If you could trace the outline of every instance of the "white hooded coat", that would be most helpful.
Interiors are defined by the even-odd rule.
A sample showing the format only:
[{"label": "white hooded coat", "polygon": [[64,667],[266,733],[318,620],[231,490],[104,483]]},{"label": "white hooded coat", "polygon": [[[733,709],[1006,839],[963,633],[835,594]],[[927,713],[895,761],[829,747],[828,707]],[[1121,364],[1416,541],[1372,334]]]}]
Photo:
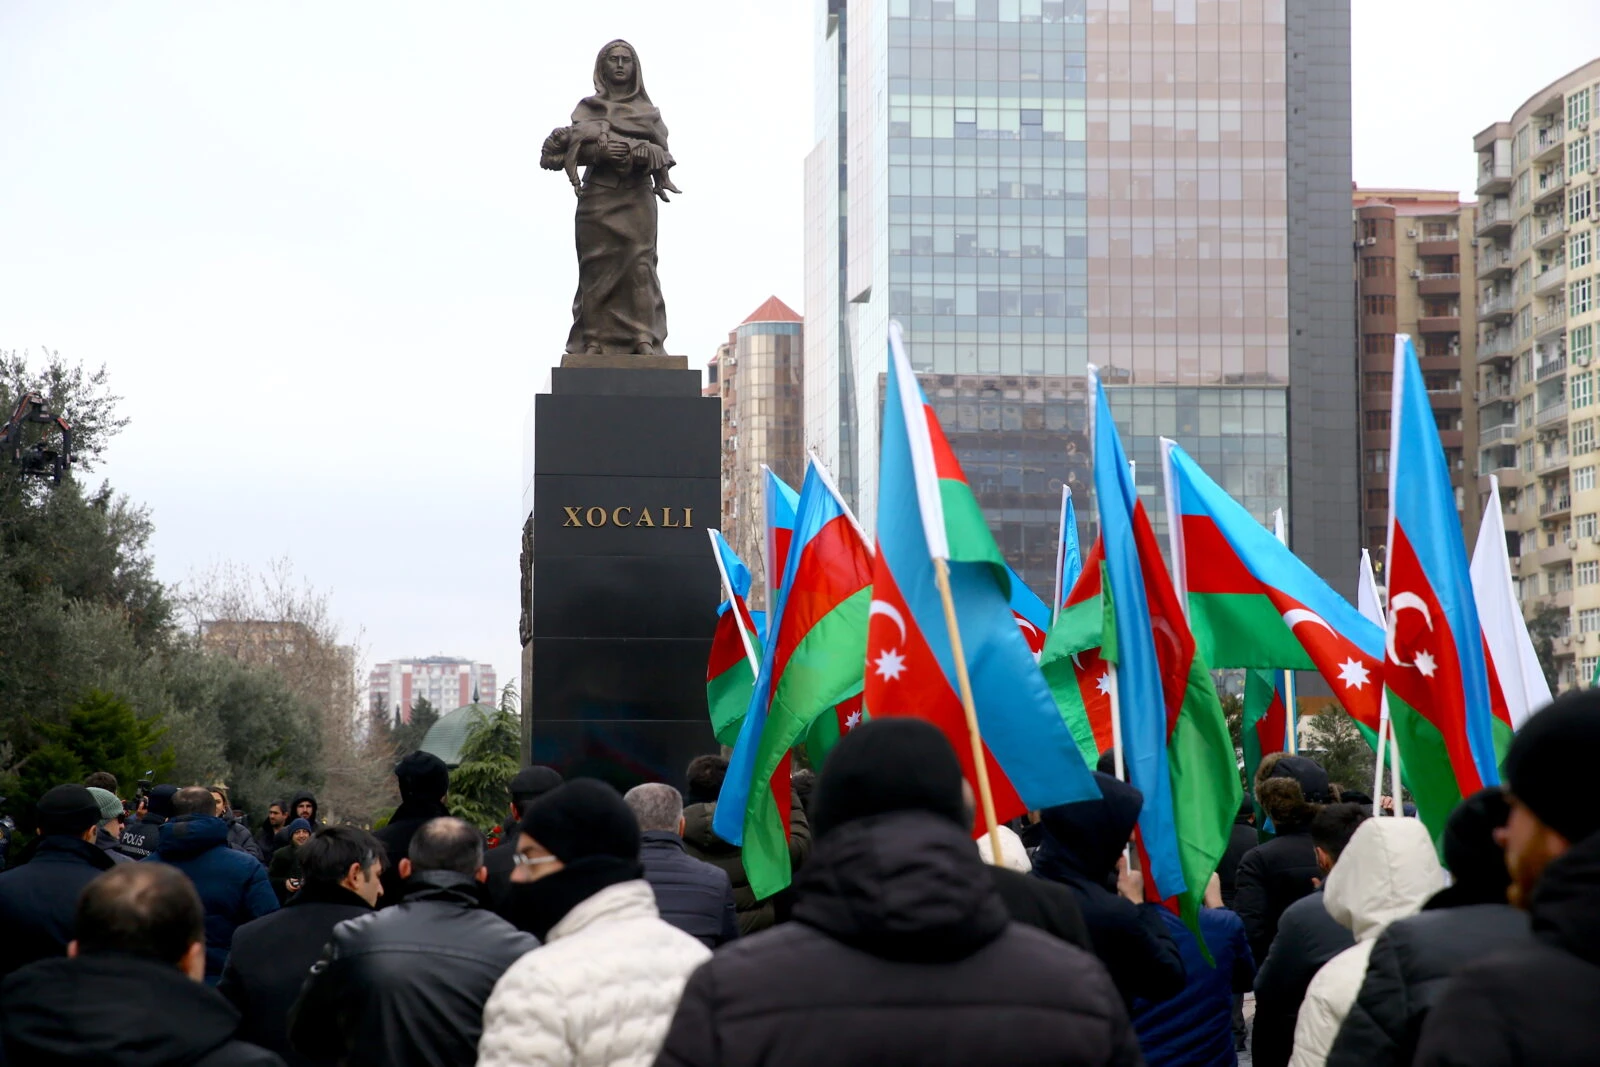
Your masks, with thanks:
[{"label": "white hooded coat", "polygon": [[1430,834],[1419,819],[1383,817],[1368,820],[1359,826],[1324,883],[1323,903],[1330,916],[1353,932],[1357,944],[1331,959],[1313,978],[1299,1013],[1290,1067],[1323,1067],[1343,1022],[1359,995],[1374,942],[1390,923],[1417,914],[1426,900],[1444,886],[1444,876]]}]

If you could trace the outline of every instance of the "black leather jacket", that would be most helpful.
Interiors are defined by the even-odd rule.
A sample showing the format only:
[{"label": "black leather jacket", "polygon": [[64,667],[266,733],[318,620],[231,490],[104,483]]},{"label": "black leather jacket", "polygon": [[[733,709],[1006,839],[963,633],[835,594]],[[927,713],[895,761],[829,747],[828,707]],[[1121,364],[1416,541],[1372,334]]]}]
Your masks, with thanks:
[{"label": "black leather jacket", "polygon": [[290,1040],[302,1055],[352,1065],[439,1066],[475,1064],[484,1004],[505,969],[540,942],[479,906],[478,886],[470,877],[448,871],[413,872],[402,904],[338,924],[291,1013]]}]

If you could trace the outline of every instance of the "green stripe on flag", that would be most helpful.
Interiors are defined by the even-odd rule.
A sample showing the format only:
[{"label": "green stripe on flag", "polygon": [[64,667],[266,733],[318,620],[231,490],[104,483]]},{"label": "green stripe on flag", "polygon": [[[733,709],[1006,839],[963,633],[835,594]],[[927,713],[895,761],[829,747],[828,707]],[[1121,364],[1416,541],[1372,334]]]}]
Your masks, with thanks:
[{"label": "green stripe on flag", "polygon": [[1233,594],[1191,593],[1188,597],[1190,627],[1200,653],[1208,664],[1218,669],[1243,668],[1314,670],[1316,666],[1268,598],[1260,593]]},{"label": "green stripe on flag", "polygon": [[1462,798],[1442,732],[1390,689],[1388,695],[1391,720],[1402,756],[1406,787],[1411,791],[1421,818],[1437,843],[1449,816]]},{"label": "green stripe on flag", "polygon": [[947,477],[939,479],[939,490],[951,560],[959,562],[989,563],[999,570],[1005,583],[1001,588],[1008,588],[1007,564],[997,545],[973,493],[966,482]]},{"label": "green stripe on flag", "polygon": [[728,746],[735,744],[750,702],[754,679],[748,660],[743,660],[706,683],[706,689],[709,714],[714,733],[719,743]]},{"label": "green stripe on flag", "polygon": [[1198,939],[1203,954],[1210,957],[1199,931],[1199,909],[1210,878],[1224,854],[1242,798],[1235,751],[1208,665],[1197,652],[1190,664],[1183,704],[1168,742],[1168,758],[1180,862],[1187,889],[1180,899],[1180,914]]}]

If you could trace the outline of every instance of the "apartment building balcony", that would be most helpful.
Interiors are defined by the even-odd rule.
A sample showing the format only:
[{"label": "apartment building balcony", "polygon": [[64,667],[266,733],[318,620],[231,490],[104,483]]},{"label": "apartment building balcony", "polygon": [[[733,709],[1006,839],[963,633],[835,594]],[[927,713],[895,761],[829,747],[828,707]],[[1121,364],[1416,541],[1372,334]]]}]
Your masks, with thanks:
[{"label": "apartment building balcony", "polygon": [[1569,468],[1570,464],[1570,453],[1563,450],[1547,456],[1541,456],[1536,463],[1536,469],[1541,476],[1545,476],[1558,473]]},{"label": "apartment building balcony", "polygon": [[1548,267],[1536,276],[1534,284],[1534,292],[1539,295],[1547,295],[1558,290],[1564,285],[1566,274],[1566,267],[1565,262]]},{"label": "apartment building balcony", "polygon": [[1566,320],[1566,311],[1563,304],[1558,306],[1533,319],[1534,334],[1537,340],[1541,341],[1564,332]]},{"label": "apartment building balcony", "polygon": [[[1571,512],[1571,495],[1561,495],[1548,500],[1540,506],[1540,519],[1549,519],[1564,515]],[[1559,544],[1555,547],[1561,548],[1564,554],[1568,551],[1564,544]]]},{"label": "apartment building balcony", "polygon": [[1480,404],[1497,403],[1515,396],[1516,387],[1511,378],[1492,378],[1483,383],[1482,387],[1478,392],[1478,400]]},{"label": "apartment building balcony", "polygon": [[1474,232],[1480,236],[1509,232],[1514,224],[1514,214],[1508,202],[1504,201],[1485,201],[1480,204]]},{"label": "apartment building balcony", "polygon": [[1428,296],[1457,295],[1461,290],[1461,277],[1459,273],[1429,273],[1422,275],[1418,282],[1417,290],[1420,296]]},{"label": "apartment building balcony", "polygon": [[1568,401],[1562,400],[1542,408],[1537,411],[1535,419],[1535,425],[1541,427],[1547,426],[1560,420],[1564,420],[1568,413]]},{"label": "apartment building balcony", "polygon": [[1535,381],[1540,382],[1564,372],[1567,367],[1567,356],[1563,353],[1559,355],[1550,357],[1542,361],[1537,365],[1535,373]]},{"label": "apartment building balcony", "polygon": [[1516,297],[1510,289],[1487,292],[1480,300],[1477,307],[1479,318],[1500,321],[1508,320],[1514,314]]},{"label": "apartment building balcony", "polygon": [[1515,356],[1516,342],[1509,330],[1501,330],[1487,336],[1480,342],[1476,349],[1476,357],[1479,362],[1498,359],[1507,359]]},{"label": "apartment building balcony", "polygon": [[1562,124],[1555,124],[1536,132],[1530,151],[1530,161],[1536,163],[1557,158],[1564,150],[1565,130]]},{"label": "apartment building balcony", "polygon": [[1455,256],[1459,254],[1459,232],[1452,232],[1445,234],[1432,234],[1419,236],[1415,247],[1419,258],[1446,256]]},{"label": "apartment building balcony", "polygon": [[1571,589],[1560,589],[1546,595],[1542,599],[1544,605],[1561,610],[1570,610],[1573,602],[1573,593]]},{"label": "apartment building balcony", "polygon": [[1558,541],[1555,545],[1538,549],[1536,556],[1536,562],[1541,567],[1564,566],[1570,562],[1572,554],[1566,547],[1563,542]]},{"label": "apartment building balcony", "polygon": [[1486,446],[1504,442],[1515,442],[1518,435],[1518,426],[1514,421],[1480,428],[1480,446]]},{"label": "apartment building balcony", "polygon": [[1476,193],[1480,195],[1491,195],[1510,191],[1513,179],[1513,169],[1509,162],[1493,162],[1480,165]]},{"label": "apartment building balcony", "polygon": [[1533,223],[1531,239],[1531,247],[1537,250],[1555,246],[1564,240],[1567,226],[1564,212],[1556,212],[1551,214],[1536,216]]},{"label": "apartment building balcony", "polygon": [[1417,319],[1418,334],[1458,334],[1460,330],[1460,319],[1458,314],[1447,316],[1422,316]]},{"label": "apartment building balcony", "polygon": [[1502,273],[1510,273],[1514,267],[1514,258],[1510,250],[1495,246],[1480,249],[1477,257],[1476,276],[1481,279]]},{"label": "apartment building balcony", "polygon": [[1554,166],[1540,174],[1533,183],[1532,202],[1536,205],[1551,201],[1565,190],[1565,172],[1562,166]]}]

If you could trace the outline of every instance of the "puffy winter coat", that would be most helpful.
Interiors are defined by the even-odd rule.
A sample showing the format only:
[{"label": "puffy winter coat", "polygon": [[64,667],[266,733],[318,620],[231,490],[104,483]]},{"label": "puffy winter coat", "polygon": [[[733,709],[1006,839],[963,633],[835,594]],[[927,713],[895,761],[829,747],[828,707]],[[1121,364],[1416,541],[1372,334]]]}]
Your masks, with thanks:
[{"label": "puffy winter coat", "polygon": [[1453,907],[1450,888],[1431,898],[1421,914],[1393,923],[1375,942],[1360,993],[1339,1032],[1328,1060],[1329,1067],[1410,1067],[1424,1021],[1451,977],[1466,964],[1496,952],[1533,945],[1527,914],[1504,903],[1479,903]]},{"label": "puffy winter coat", "polygon": [[484,1030],[478,1046],[478,1067],[510,1067],[533,1063],[545,1067],[645,1067],[658,1052],[687,977],[711,952],[699,941],[660,919],[651,885],[640,879],[609,885],[574,907],[550,930],[546,944],[515,962],[498,981],[484,1010]]},{"label": "puffy winter coat", "polygon": [[1291,904],[1313,891],[1316,880],[1322,873],[1309,835],[1309,815],[1305,822],[1277,828],[1276,837],[1247,851],[1238,863],[1231,907],[1243,920],[1254,957],[1260,961],[1266,958],[1283,912]]},{"label": "puffy winter coat", "polygon": [[67,944],[72,940],[77,898],[85,886],[114,863],[108,854],[94,845],[69,836],[53,835],[40,838],[31,861],[0,873],[0,977],[38,959],[65,954]]},{"label": "puffy winter coat", "polygon": [[1251,1035],[1251,1052],[1255,1067],[1286,1067],[1292,1053],[1298,1014],[1311,981],[1324,964],[1354,944],[1353,934],[1327,913],[1321,888],[1289,906],[1280,918],[1279,927],[1266,960],[1259,961],[1255,983],[1256,1009]]},{"label": "puffy winter coat", "polygon": [[1179,917],[1167,911],[1162,914],[1181,953],[1187,974],[1185,988],[1175,996],[1160,1002],[1136,1001],[1132,1019],[1148,1067],[1233,1067],[1237,1062],[1231,1013],[1234,994],[1250,991],[1255,971],[1241,919],[1229,910],[1202,908],[1197,919],[1212,959],[1208,963],[1195,939]]},{"label": "puffy winter coat", "polygon": [[687,855],[682,839],[677,834],[664,831],[643,832],[640,857],[645,879],[652,886],[661,918],[713,948],[739,936],[735,903],[730,881],[725,870]]},{"label": "puffy winter coat", "polygon": [[1093,943],[1075,893],[1063,885],[1024,874],[1008,867],[991,866],[986,863],[985,867],[1012,920],[1034,927],[1088,952],[1094,952]]},{"label": "puffy winter coat", "polygon": [[281,1067],[284,1061],[275,1054],[238,1039],[239,1013],[215,991],[191,980],[174,965],[116,953],[104,953],[41,961],[12,975],[0,984],[0,1037],[4,1043],[0,1060],[12,1067]]},{"label": "puffy winter coat", "polygon": [[289,1023],[292,1048],[315,1061],[338,1061],[348,1067],[447,1067],[473,1064],[482,1027],[483,1007],[498,980],[516,960],[539,945],[537,940],[479,906],[478,886],[472,878],[452,871],[413,872],[405,901],[396,906],[339,923],[293,1009]]},{"label": "puffy winter coat", "polygon": [[1369,819],[1358,827],[1325,883],[1324,903],[1330,915],[1352,931],[1357,943],[1328,962],[1312,980],[1298,1018],[1290,1067],[1323,1067],[1340,1028],[1361,989],[1374,941],[1390,923],[1416,914],[1428,899],[1442,887],[1444,878],[1430,834],[1418,818]]},{"label": "puffy winter coat", "polygon": [[263,855],[255,839],[247,825],[230,815],[224,818],[228,826],[228,840],[229,846],[239,851],[243,851],[259,861],[265,863],[266,859]]},{"label": "puffy winter coat", "polygon": [[1092,956],[1035,929],[1009,921],[968,835],[944,818],[921,812],[895,812],[847,822],[828,833],[799,877],[793,922],[723,947],[690,978],[659,1058],[658,1067],[729,1067],[758,1063],[768,1067],[1006,1064],[1010,1067],[1140,1064],[1140,1054],[1120,998],[1104,968]]},{"label": "puffy winter coat", "polygon": [[[778,920],[778,902],[776,898],[757,899],[751,889],[742,861],[740,848],[724,841],[714,833],[711,825],[716,803],[696,803],[684,808],[685,827],[683,838],[688,855],[722,868],[728,875],[733,888],[740,932],[743,936],[770,927]],[[794,807],[791,811],[790,854],[792,868],[798,872],[811,850],[810,829],[802,809]]]},{"label": "puffy winter coat", "polygon": [[266,869],[249,854],[228,847],[228,825],[219,817],[184,814],[161,825],[157,853],[144,862],[165,862],[181,870],[194,883],[205,909],[207,980],[214,984],[221,974],[237,927],[278,909],[279,903],[270,886]]},{"label": "puffy winter coat", "polygon": [[232,948],[217,989],[235,1005],[243,1016],[239,1037],[279,1054],[293,1067],[314,1063],[293,1051],[289,1043],[288,1024],[290,1012],[311,970],[340,922],[365,915],[372,910],[360,896],[337,885],[329,886],[314,882],[306,885],[283,909],[241,926],[235,933]]},{"label": "puffy winter coat", "polygon": [[102,827],[97,830],[94,844],[109,856],[114,863],[134,862],[133,857],[122,851],[120,837],[114,837]]},{"label": "puffy winter coat", "polygon": [[1467,965],[1451,980],[1424,1024],[1415,1062],[1421,1067],[1570,1067],[1595,1064],[1600,1043],[1600,877],[1600,834],[1593,834],[1546,867],[1529,905],[1534,945],[1502,952]]},{"label": "puffy winter coat", "polygon": [[1134,904],[1108,887],[1115,884],[1115,868],[1142,809],[1142,795],[1133,787],[1101,772],[1095,774],[1102,798],[1049,808],[1041,814],[1046,831],[1033,858],[1032,876],[1063,884],[1075,894],[1097,956],[1104,963],[1128,1006],[1138,997],[1157,1002],[1180,992],[1185,985],[1185,967],[1157,904]]}]

